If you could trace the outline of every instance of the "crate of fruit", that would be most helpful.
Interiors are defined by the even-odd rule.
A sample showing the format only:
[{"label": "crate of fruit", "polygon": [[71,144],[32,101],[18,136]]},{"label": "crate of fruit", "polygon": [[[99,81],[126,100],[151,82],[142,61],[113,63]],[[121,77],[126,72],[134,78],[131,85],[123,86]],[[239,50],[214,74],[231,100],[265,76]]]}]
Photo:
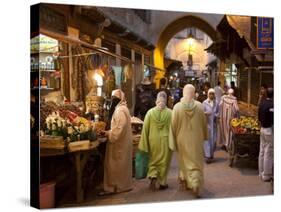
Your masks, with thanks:
[{"label": "crate of fruit", "polygon": [[239,135],[247,137],[253,134],[258,134],[259,136],[260,130],[260,124],[257,118],[249,116],[242,116],[239,118],[235,118],[231,120],[231,126],[233,133]]},{"label": "crate of fruit", "polygon": [[40,148],[43,149],[64,149],[66,147],[66,143],[63,138],[62,136],[57,136],[45,135],[40,137]]}]

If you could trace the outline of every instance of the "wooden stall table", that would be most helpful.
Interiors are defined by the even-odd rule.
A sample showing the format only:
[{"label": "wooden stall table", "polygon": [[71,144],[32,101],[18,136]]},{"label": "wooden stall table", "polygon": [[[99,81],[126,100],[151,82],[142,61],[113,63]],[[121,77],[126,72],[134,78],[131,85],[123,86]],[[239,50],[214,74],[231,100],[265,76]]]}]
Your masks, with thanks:
[{"label": "wooden stall table", "polygon": [[77,203],[79,203],[83,202],[84,198],[84,191],[82,187],[82,174],[91,152],[93,149],[97,148],[100,142],[98,141],[91,142],[89,141],[75,141],[77,142],[73,142],[68,145],[68,152],[69,152],[73,162],[74,162],[76,171],[76,197]]},{"label": "wooden stall table", "polygon": [[84,168],[92,150],[96,149],[99,146],[100,142],[99,140],[91,142],[89,141],[79,141],[73,142],[68,144],[64,147],[56,145],[52,148],[52,146],[50,145],[40,145],[40,157],[45,157],[66,155],[70,156],[72,161],[75,166],[76,174],[76,199],[77,203],[79,203],[83,202],[84,198],[84,192],[82,186],[82,176]]}]

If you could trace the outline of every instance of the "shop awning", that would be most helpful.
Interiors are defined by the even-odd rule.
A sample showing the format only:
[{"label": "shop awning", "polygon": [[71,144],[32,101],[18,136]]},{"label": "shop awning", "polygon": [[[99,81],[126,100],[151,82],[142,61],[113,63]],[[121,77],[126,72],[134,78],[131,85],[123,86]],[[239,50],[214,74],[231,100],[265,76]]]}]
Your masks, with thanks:
[{"label": "shop awning", "polygon": [[[43,34],[51,37],[65,42],[70,43],[78,44],[82,46],[90,49],[95,51],[112,57],[117,58],[124,61],[128,63],[134,64],[135,62],[127,58],[117,54],[110,52],[105,49],[101,47],[99,47],[93,44],[88,43],[79,39],[80,38],[71,37],[67,35],[64,35],[41,28],[40,30],[40,34]],[[144,64],[154,69],[161,71],[166,71],[162,69],[154,66],[154,65],[146,63]]]}]

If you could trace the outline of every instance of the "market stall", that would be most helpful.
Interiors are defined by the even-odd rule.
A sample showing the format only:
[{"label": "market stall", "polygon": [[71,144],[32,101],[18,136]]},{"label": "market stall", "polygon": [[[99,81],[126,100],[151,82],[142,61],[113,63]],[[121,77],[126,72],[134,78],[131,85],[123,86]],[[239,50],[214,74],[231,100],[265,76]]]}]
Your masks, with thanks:
[{"label": "market stall", "polygon": [[[49,157],[64,156],[69,158],[75,168],[76,180],[76,199],[78,203],[83,201],[84,195],[82,184],[82,177],[85,166],[91,154],[96,150],[100,143],[105,141],[100,134],[102,130],[105,130],[105,122],[97,121],[94,122],[86,119],[78,115],[74,111],[78,109],[75,106],[70,104],[58,106],[53,102],[46,103],[42,103],[41,112],[41,121],[40,152],[40,158]],[[50,114],[46,117],[49,112]]]},{"label": "market stall", "polygon": [[243,157],[248,157],[249,159],[257,161],[259,155],[260,139],[260,126],[258,121],[256,118],[248,116],[249,117],[243,116],[239,117],[241,118],[235,118],[231,120],[232,142],[230,143],[229,152],[228,150],[229,156],[229,164],[231,167],[235,164],[238,159],[239,158]]},{"label": "market stall", "polygon": [[[32,71],[31,78],[31,92],[39,91],[40,95],[40,127],[38,133],[40,137],[40,186],[54,184],[54,193],[61,192],[57,197],[52,196],[54,204],[57,204],[68,190],[74,190],[73,183],[75,184],[75,197],[77,202],[80,203],[85,199],[85,190],[91,187],[91,192],[96,188],[91,185],[84,185],[88,180],[96,181],[95,186],[102,184],[105,149],[107,139],[103,135],[102,131],[110,129],[110,123],[111,119],[110,115],[111,95],[113,90],[119,88],[125,89],[126,98],[129,98],[128,103],[132,108],[132,90],[133,70],[130,63],[125,63],[124,67],[115,65],[110,58],[124,60],[121,56],[114,58],[115,55],[107,52],[103,49],[73,43],[69,44],[63,40],[55,39],[41,34],[33,40],[34,47],[42,42],[46,44],[43,49],[34,49],[35,53],[32,56],[31,67]],[[141,129],[143,122],[136,117],[132,117],[133,141],[134,152],[133,157],[133,166],[135,156],[140,138]],[[97,164],[91,164],[91,170],[87,173],[87,165],[92,157],[96,157]],[[127,58],[124,62],[131,62]],[[62,183],[66,184],[63,188]],[[50,205],[46,207],[55,207]]]}]

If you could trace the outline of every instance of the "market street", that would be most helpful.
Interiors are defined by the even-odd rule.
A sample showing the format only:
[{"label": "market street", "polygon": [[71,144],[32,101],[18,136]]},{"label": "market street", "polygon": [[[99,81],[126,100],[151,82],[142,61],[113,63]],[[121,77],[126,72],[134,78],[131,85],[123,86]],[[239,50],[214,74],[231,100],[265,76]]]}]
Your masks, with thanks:
[{"label": "market street", "polygon": [[[238,197],[249,196],[268,195],[272,194],[271,183],[267,183],[263,182],[259,179],[256,164],[251,162],[246,159],[241,159],[237,161],[236,165],[232,168],[228,166],[227,155],[225,151],[219,150],[215,154],[215,160],[213,163],[205,165],[204,170],[205,183],[201,199],[208,198],[215,198]],[[166,201],[191,200],[195,199],[190,191],[183,191],[179,189],[177,178],[177,162],[174,154],[168,177],[169,188],[167,190],[154,192],[149,190],[149,182],[147,179],[139,180],[134,180],[133,190],[129,192],[102,197],[98,197],[93,192],[92,195],[88,195],[85,202],[79,205],[81,206],[108,205],[114,204],[137,203],[144,203]],[[62,200],[58,207],[65,207],[74,206],[77,204],[70,204],[74,201],[67,198]]]},{"label": "market street", "polygon": [[[31,41],[31,54],[30,58],[31,80],[31,140],[33,168],[32,185],[35,192],[32,196],[31,205],[37,208],[46,208],[141,203],[184,200],[268,195],[273,193],[274,147],[274,78],[273,17],[268,17],[147,10],[93,6],[63,5],[42,3],[32,6]],[[171,151],[178,151],[180,168],[175,153],[170,166]],[[39,186],[40,200],[36,199]],[[221,146],[215,153],[216,143]],[[40,25],[36,21],[40,13]],[[193,191],[184,189],[184,184]],[[180,181],[178,177],[179,168],[181,172]],[[147,175],[147,179],[139,180]],[[237,161],[237,157],[244,157]],[[246,159],[247,155],[252,161]]]}]

